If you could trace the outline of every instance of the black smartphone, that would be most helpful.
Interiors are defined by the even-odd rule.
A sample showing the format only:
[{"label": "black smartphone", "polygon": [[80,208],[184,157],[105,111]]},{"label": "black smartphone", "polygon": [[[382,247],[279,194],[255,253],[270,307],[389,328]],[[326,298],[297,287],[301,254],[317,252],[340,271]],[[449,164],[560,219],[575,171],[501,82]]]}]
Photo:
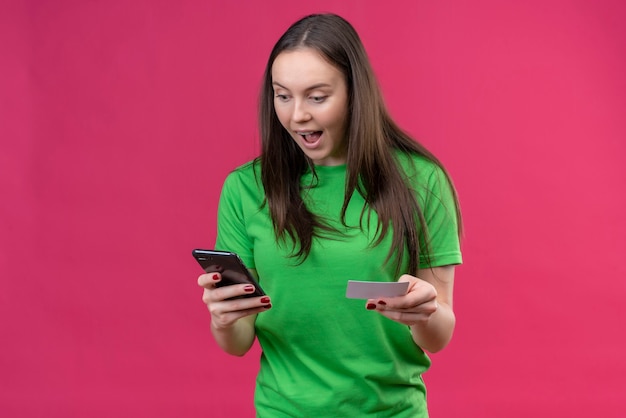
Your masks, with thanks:
[{"label": "black smartphone", "polygon": [[218,272],[222,275],[222,280],[216,284],[216,288],[236,284],[244,284],[249,283],[255,286],[255,290],[253,293],[242,295],[231,299],[250,297],[264,296],[265,294],[259,284],[245,266],[239,256],[232,252],[212,250],[195,249],[191,252],[193,256],[204,270],[206,272]]}]

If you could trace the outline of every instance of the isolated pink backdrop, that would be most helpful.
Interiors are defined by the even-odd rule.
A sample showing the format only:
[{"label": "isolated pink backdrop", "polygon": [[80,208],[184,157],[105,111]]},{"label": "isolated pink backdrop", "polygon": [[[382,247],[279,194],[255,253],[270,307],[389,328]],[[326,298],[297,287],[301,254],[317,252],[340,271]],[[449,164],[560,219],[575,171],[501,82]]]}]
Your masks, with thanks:
[{"label": "isolated pink backdrop", "polygon": [[275,40],[295,19],[312,12],[333,10],[354,23],[367,47],[394,117],[442,158],[457,182],[467,230],[463,245],[465,264],[458,269],[456,291],[457,330],[451,346],[433,357],[434,366],[426,376],[432,417],[626,417],[625,385],[626,207],[626,8],[621,1],[536,0],[521,2],[492,0],[462,1],[211,1],[4,1],[0,7],[0,402],[2,417],[253,417],[252,396],[259,349],[240,359],[219,352],[209,335],[209,317],[195,282],[200,270],[190,255],[192,247],[212,247],[215,236],[215,213],[221,182],[231,169],[257,155],[256,98],[264,62]]}]

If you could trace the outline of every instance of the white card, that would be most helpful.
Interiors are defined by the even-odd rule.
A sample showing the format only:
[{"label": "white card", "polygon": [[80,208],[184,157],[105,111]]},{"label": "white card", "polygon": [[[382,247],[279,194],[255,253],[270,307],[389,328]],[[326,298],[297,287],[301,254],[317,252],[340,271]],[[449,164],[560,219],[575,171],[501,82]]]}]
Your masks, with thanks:
[{"label": "white card", "polygon": [[404,295],[407,293],[409,282],[383,282],[357,281],[349,280],[347,285],[346,296],[348,298],[363,299],[371,299],[383,297],[395,297]]}]

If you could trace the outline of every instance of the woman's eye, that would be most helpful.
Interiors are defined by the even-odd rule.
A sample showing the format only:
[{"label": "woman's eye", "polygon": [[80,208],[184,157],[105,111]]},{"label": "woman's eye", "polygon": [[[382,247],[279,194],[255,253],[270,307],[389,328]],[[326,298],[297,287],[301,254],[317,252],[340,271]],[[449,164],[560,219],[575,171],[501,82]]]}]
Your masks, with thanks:
[{"label": "woman's eye", "polygon": [[288,96],[283,94],[275,94],[275,99],[276,97],[279,101],[283,101],[283,102],[288,100]]},{"label": "woman's eye", "polygon": [[312,96],[311,99],[314,103],[322,103],[326,98],[326,96]]}]

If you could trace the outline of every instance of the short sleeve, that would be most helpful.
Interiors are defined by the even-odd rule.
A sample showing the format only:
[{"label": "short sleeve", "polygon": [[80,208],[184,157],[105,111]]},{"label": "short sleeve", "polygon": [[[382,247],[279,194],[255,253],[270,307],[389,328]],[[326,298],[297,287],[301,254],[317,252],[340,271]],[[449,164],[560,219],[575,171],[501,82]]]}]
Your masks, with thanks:
[{"label": "short sleeve", "polygon": [[254,262],[253,243],[248,234],[246,224],[246,206],[247,202],[242,193],[246,188],[243,183],[242,175],[242,171],[239,168],[228,175],[224,183],[220,197],[218,208],[217,221],[217,236],[215,248],[219,250],[234,252],[238,254],[246,266],[251,269],[255,268]]},{"label": "short sleeve", "polygon": [[462,260],[459,238],[457,214],[452,184],[444,172],[439,166],[432,164],[430,169],[425,171],[421,177],[425,182],[421,187],[421,197],[420,202],[427,228],[426,234],[422,234],[420,247],[430,249],[428,254],[421,250],[419,268],[435,267],[439,266],[461,264]]},{"label": "short sleeve", "polygon": [[397,159],[404,171],[405,180],[415,193],[427,227],[426,231],[420,229],[420,243],[419,268],[425,268],[461,264],[462,260],[459,238],[459,231],[453,185],[444,171],[439,165],[420,155],[398,152],[396,155]]}]

